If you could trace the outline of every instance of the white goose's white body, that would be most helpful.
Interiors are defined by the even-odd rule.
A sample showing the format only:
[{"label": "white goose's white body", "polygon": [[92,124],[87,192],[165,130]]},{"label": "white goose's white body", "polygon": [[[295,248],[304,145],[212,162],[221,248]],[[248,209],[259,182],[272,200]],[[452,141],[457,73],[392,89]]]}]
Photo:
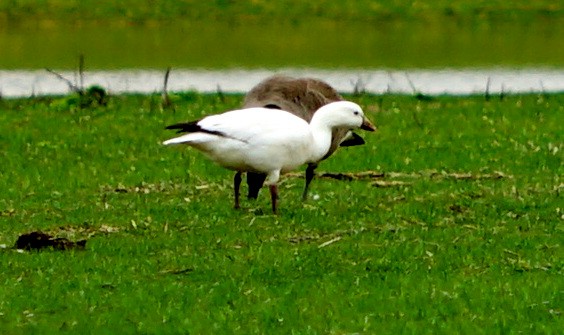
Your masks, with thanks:
[{"label": "white goose's white body", "polygon": [[311,161],[315,153],[311,151],[314,140],[308,123],[302,119],[284,111],[278,110],[270,110],[266,114],[262,108],[249,108],[206,117],[196,124],[207,131],[205,132],[194,132],[164,142],[165,145],[181,143],[190,145],[201,151],[209,158],[225,168],[237,171],[246,171],[266,173],[277,170],[284,172],[292,170],[307,162]]},{"label": "white goose's white body", "polygon": [[[337,127],[349,127],[353,129],[372,124],[365,118],[361,108],[357,104],[346,101],[339,101],[323,106],[317,111],[309,124],[302,119],[290,113],[280,110],[269,110],[265,112],[264,108],[251,108],[232,111],[206,117],[196,122],[173,125],[166,128],[190,133],[162,142],[166,145],[175,144],[187,144],[201,151],[208,157],[223,167],[240,172],[254,172],[267,174],[266,184],[270,186],[273,204],[273,211],[276,211],[275,197],[277,192],[275,186],[281,173],[292,170],[306,163],[319,161],[328,151],[331,144],[332,130]],[[238,186],[235,187],[236,207],[238,207]]]}]

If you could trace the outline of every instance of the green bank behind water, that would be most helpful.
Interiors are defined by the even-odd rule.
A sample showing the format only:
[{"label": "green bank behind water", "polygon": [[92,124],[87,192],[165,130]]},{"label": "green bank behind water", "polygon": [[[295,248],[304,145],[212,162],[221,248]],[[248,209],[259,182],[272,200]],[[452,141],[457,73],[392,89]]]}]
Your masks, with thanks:
[{"label": "green bank behind water", "polygon": [[391,1],[319,2],[285,1],[273,3],[269,1],[214,2],[164,1],[141,2],[137,1],[3,1],[0,5],[0,69],[40,68],[71,69],[76,67],[78,55],[84,54],[90,69],[149,68],[193,68],[268,67],[373,68],[518,67],[531,66],[564,67],[564,11],[562,5],[551,1],[543,2],[517,1],[508,5],[502,2],[456,1],[428,1],[406,2]]},{"label": "green bank behind water", "polygon": [[361,0],[352,2],[324,0],[305,2],[296,0],[268,1],[230,1],[220,0],[203,2],[192,0],[158,0],[148,1],[126,0],[117,2],[109,0],[8,0],[0,3],[0,11],[4,20],[17,20],[23,18],[45,19],[55,21],[76,22],[86,20],[117,21],[142,23],[180,19],[201,20],[301,21],[305,18],[318,17],[341,21],[387,19],[416,19],[436,20],[447,17],[451,17],[461,20],[479,20],[500,19],[505,20],[528,19],[539,17],[552,17],[564,14],[564,4],[549,0],[528,1],[524,0],[504,1],[438,0],[405,1],[389,0]]},{"label": "green bank behind water", "polygon": [[[369,333],[558,333],[563,327],[562,255],[563,207],[562,203],[564,96],[560,94],[493,97],[442,97],[422,101],[409,96],[356,96],[349,99],[359,102],[381,130],[375,134],[361,133],[367,144],[341,150],[318,169],[335,173],[382,172],[382,177],[372,178],[357,174],[353,181],[317,178],[310,189],[317,200],[299,201],[304,179],[288,176],[281,184],[281,214],[271,216],[266,192],[255,202],[244,201],[242,211],[232,210],[231,183],[233,174],[214,165],[192,149],[163,147],[159,142],[173,135],[162,130],[166,124],[238,107],[242,96],[183,93],[173,97],[174,109],[162,109],[160,96],[111,96],[107,107],[78,108],[74,97],[15,100],[0,100],[0,244],[7,244],[0,252],[0,332],[8,334],[53,333]],[[40,230],[75,240],[88,238],[85,251],[18,252],[10,248],[19,234]]]}]

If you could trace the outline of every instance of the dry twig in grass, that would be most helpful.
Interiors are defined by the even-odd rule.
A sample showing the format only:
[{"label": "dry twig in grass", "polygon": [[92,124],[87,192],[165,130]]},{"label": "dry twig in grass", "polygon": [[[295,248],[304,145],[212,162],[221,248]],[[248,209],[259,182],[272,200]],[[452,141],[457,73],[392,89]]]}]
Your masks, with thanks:
[{"label": "dry twig in grass", "polygon": [[[392,179],[401,178],[421,178],[444,179],[467,180],[500,179],[507,178],[511,179],[512,176],[504,174],[503,172],[497,171],[485,174],[475,174],[468,172],[457,173],[457,172],[448,173],[444,171],[438,171],[434,170],[411,173],[395,172],[384,172],[372,171],[364,171],[352,173],[340,173],[322,172],[318,174],[319,178],[333,179],[347,181],[371,179],[384,179],[388,178]],[[284,174],[288,178],[302,178],[304,174],[295,172],[293,173]],[[389,185],[383,182],[376,186],[401,186],[409,183],[396,182],[395,184],[390,182]]]}]

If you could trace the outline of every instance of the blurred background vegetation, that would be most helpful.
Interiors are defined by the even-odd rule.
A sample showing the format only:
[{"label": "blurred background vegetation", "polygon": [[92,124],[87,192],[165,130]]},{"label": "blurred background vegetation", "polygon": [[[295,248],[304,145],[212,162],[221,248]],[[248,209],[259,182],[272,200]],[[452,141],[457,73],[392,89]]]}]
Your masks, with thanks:
[{"label": "blurred background vegetation", "polygon": [[85,20],[116,21],[126,23],[143,23],[158,21],[194,19],[198,20],[269,21],[300,21],[314,17],[342,21],[366,21],[371,22],[383,20],[405,19],[442,20],[449,18],[468,20],[480,20],[497,19],[510,20],[535,19],[539,16],[546,17],[563,15],[564,5],[561,1],[543,0],[530,1],[526,0],[503,1],[497,0],[421,0],[415,1],[381,0],[335,1],[327,0],[309,1],[287,0],[276,1],[258,0],[245,1],[221,0],[209,1],[179,0],[175,1],[165,0],[125,0],[121,1],[105,0],[4,0],[0,5],[3,20],[38,19],[69,22],[77,22]]}]

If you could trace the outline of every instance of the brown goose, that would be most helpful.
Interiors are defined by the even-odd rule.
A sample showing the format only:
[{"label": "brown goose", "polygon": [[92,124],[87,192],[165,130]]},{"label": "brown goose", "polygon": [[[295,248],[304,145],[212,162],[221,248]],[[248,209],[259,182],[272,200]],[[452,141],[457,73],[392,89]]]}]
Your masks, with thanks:
[{"label": "brown goose", "polygon": [[[343,100],[340,94],[332,87],[323,81],[311,78],[296,78],[280,75],[274,75],[264,80],[251,89],[246,96],[243,104],[243,108],[256,107],[264,107],[272,109],[280,109],[290,112],[310,123],[313,115],[319,108],[331,102]],[[340,146],[351,146],[364,144],[364,140],[356,134],[345,128],[338,128],[333,130],[331,144],[329,150],[321,160],[328,158]],[[250,172],[247,174],[248,198],[256,199],[267,175]],[[318,162],[311,162],[306,169],[306,181],[302,198],[306,199],[310,182],[313,178]],[[235,186],[237,189],[241,179],[239,172],[235,177]],[[371,131],[375,130],[362,128]]]}]

